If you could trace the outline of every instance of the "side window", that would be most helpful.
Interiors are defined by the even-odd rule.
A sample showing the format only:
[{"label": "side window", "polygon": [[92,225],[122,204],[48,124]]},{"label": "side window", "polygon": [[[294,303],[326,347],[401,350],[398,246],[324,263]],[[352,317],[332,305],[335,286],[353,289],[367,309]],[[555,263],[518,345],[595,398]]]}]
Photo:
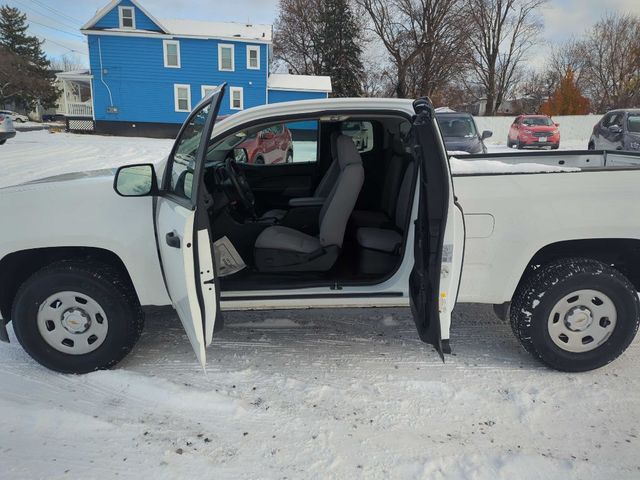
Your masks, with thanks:
[{"label": "side window", "polygon": [[274,124],[256,127],[237,132],[217,143],[207,154],[207,161],[221,161],[227,158],[231,158],[237,162],[268,167],[272,165],[281,165],[287,163],[309,163],[317,161],[318,136],[318,120]]},{"label": "side window", "polygon": [[169,192],[186,199],[191,199],[193,175],[195,167],[197,152],[211,105],[210,103],[205,106],[194,116],[191,119],[183,131],[177,142],[174,152],[169,164],[168,173],[170,175]]},{"label": "side window", "polygon": [[359,153],[365,153],[374,149],[374,139],[372,123],[367,121],[363,122],[357,121],[346,121],[341,124],[341,133],[351,137],[354,142]]},{"label": "side window", "polygon": [[611,125],[611,121],[613,117],[613,114],[609,114],[605,116],[602,121],[602,126],[605,128],[609,127]]}]

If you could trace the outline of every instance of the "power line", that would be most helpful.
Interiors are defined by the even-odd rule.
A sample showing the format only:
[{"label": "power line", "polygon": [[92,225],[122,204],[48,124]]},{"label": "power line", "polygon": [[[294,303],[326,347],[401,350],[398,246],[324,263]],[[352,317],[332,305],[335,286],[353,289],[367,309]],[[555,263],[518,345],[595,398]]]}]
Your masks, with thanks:
[{"label": "power line", "polygon": [[77,53],[82,55],[89,56],[88,53],[76,50],[62,44],[56,41],[50,39],[46,37],[41,37],[44,41],[53,43],[71,52]]},{"label": "power line", "polygon": [[41,12],[37,10],[32,6],[24,3],[20,0],[13,0],[22,5],[26,8],[30,10],[35,14],[36,14],[61,25],[66,28],[69,28],[73,30],[77,30],[77,25],[71,25],[65,21],[64,22],[55,18],[53,18],[49,12]]},{"label": "power line", "polygon": [[84,36],[54,27],[36,21],[32,19],[28,18],[28,21],[35,24],[54,30],[58,31],[65,34],[75,36],[84,39]]},{"label": "power line", "polygon": [[65,17],[70,20],[74,22],[77,22],[81,24],[84,24],[84,22],[67,14],[49,6],[40,2],[39,0],[32,0],[30,1],[40,6],[45,8],[53,13],[58,15],[64,18]]}]

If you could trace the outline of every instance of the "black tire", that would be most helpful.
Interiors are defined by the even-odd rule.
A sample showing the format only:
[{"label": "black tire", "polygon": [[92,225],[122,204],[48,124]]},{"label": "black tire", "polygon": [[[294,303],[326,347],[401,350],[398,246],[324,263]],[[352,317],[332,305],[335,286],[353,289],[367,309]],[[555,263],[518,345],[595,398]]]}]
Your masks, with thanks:
[{"label": "black tire", "polygon": [[[14,300],[12,311],[12,320],[17,339],[30,356],[45,367],[59,372],[79,374],[112,367],[125,357],[131,350],[141,335],[144,323],[144,315],[131,285],[118,270],[107,264],[91,262],[71,261],[62,261],[50,265],[33,274],[20,288]],[[88,296],[95,300],[104,311],[108,319],[108,328],[103,342],[94,350],[86,354],[74,355],[57,350],[45,341],[38,328],[37,321],[38,310],[41,304],[52,295],[68,290],[77,292]]]},{"label": "black tire", "polygon": [[594,142],[589,142],[588,146],[588,150],[595,150],[595,147]]},{"label": "black tire", "polygon": [[[580,372],[599,368],[611,362],[623,353],[635,337],[640,321],[640,303],[636,289],[626,277],[617,270],[599,261],[583,258],[570,258],[556,261],[532,271],[530,275],[522,281],[513,298],[510,311],[511,326],[515,335],[526,350],[552,368],[563,371]],[[589,351],[576,353],[565,350],[557,346],[551,338],[548,327],[549,317],[557,303],[564,297],[580,289],[596,290],[605,294],[612,300],[617,312],[617,321],[611,333],[600,345]]]},{"label": "black tire", "polygon": [[551,147],[553,151],[554,150],[558,150],[559,148],[559,144],[556,144]]},{"label": "black tire", "polygon": [[265,163],[264,158],[261,156],[259,156],[255,158],[254,164],[259,165],[264,165]]},{"label": "black tire", "polygon": [[512,148],[513,147],[513,143],[508,136],[507,140],[507,144],[506,142],[508,148]]},{"label": "black tire", "polygon": [[5,139],[1,140],[0,141],[0,145],[4,145],[5,144],[7,140]]},{"label": "black tire", "polygon": [[519,139],[516,142],[516,147],[519,151],[520,150],[524,148],[523,145]]},{"label": "black tire", "polygon": [[286,155],[285,162],[286,163],[292,163],[293,161],[293,151],[289,150]]}]

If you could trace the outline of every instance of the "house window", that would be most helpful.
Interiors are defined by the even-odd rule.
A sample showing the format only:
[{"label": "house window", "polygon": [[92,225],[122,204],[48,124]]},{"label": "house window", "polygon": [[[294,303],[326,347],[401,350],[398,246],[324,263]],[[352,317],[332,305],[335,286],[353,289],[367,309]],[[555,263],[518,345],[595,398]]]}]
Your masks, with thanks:
[{"label": "house window", "polygon": [[180,84],[174,84],[174,92],[175,112],[191,112],[191,96],[190,85]]},{"label": "house window", "polygon": [[164,66],[168,68],[180,68],[180,45],[178,41],[164,40],[163,42]]},{"label": "house window", "polygon": [[219,44],[218,48],[219,66],[219,71],[234,71],[235,67],[234,62],[234,45],[228,44]]},{"label": "house window", "polygon": [[204,98],[208,95],[212,93],[217,87],[217,86],[206,85],[202,85],[201,88],[201,97]]},{"label": "house window", "polygon": [[120,28],[125,29],[136,29],[135,22],[135,11],[134,7],[129,7],[119,6],[119,24]]},{"label": "house window", "polygon": [[239,87],[230,87],[230,109],[235,110],[243,110],[243,88]]},{"label": "house window", "polygon": [[247,46],[247,69],[260,69],[260,46]]}]

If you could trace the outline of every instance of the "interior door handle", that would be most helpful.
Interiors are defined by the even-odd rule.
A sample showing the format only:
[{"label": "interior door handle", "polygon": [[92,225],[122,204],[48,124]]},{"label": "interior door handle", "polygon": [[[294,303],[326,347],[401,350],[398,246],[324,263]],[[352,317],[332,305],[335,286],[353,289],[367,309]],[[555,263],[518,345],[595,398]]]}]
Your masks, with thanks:
[{"label": "interior door handle", "polygon": [[177,248],[179,249],[181,246],[180,239],[175,230],[174,231],[167,233],[165,239],[166,237],[166,242],[170,247]]}]

